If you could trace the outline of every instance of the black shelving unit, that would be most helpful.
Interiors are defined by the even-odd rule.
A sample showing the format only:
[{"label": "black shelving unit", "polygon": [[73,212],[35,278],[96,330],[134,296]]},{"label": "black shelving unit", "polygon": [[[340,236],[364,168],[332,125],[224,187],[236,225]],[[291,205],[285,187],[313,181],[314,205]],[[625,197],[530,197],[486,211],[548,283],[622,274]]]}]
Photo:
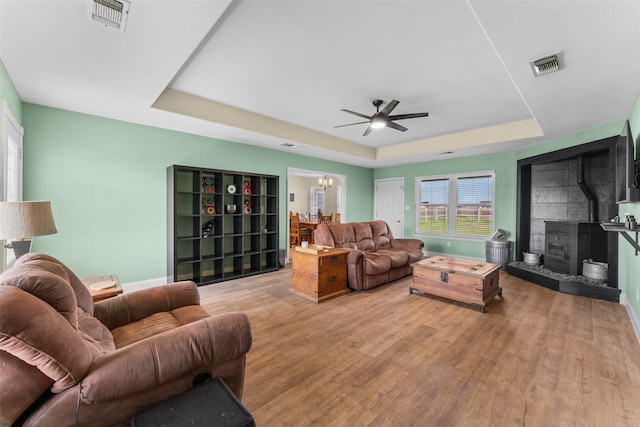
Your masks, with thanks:
[{"label": "black shelving unit", "polygon": [[279,184],[277,176],[172,165],[167,170],[168,191],[167,195],[168,239],[168,276],[175,281],[190,280],[202,285],[273,271],[279,269],[278,194]]}]

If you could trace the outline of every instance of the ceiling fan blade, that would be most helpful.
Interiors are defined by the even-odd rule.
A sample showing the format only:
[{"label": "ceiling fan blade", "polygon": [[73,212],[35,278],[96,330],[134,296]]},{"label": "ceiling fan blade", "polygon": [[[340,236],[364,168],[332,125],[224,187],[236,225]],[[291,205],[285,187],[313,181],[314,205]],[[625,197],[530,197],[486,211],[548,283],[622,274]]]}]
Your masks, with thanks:
[{"label": "ceiling fan blade", "polygon": [[363,134],[363,136],[367,136],[372,130],[373,128],[370,126],[369,125]]},{"label": "ceiling fan blade", "polygon": [[393,100],[387,104],[380,113],[387,115],[399,104],[399,101],[395,100]]},{"label": "ceiling fan blade", "polygon": [[427,117],[430,113],[412,113],[410,114],[404,114],[388,116],[389,121],[390,120],[397,120],[415,118],[423,117]]},{"label": "ceiling fan blade", "polygon": [[370,120],[372,116],[368,116],[364,114],[349,110],[345,109],[341,109],[341,111],[345,112]]},{"label": "ceiling fan blade", "polygon": [[388,121],[386,125],[386,127],[392,128],[403,132],[408,130],[407,128],[390,121]]},{"label": "ceiling fan blade", "polygon": [[335,126],[334,128],[338,128],[348,126],[357,125],[361,124],[370,123],[370,121],[362,121],[364,122],[360,122],[347,124]]}]

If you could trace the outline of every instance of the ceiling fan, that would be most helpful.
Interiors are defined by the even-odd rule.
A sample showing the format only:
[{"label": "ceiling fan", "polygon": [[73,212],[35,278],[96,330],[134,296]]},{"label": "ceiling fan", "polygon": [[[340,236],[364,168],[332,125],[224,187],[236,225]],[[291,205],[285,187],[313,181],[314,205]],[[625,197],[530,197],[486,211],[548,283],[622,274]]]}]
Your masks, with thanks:
[{"label": "ceiling fan", "polygon": [[372,102],[376,109],[376,113],[370,116],[360,113],[345,109],[340,110],[367,119],[367,121],[365,121],[336,126],[334,127],[336,128],[361,124],[369,123],[369,125],[362,136],[367,136],[373,129],[377,129],[387,127],[401,131],[409,130],[407,128],[393,122],[397,120],[423,117],[427,117],[430,113],[415,113],[407,114],[389,115],[392,111],[400,102],[394,99],[390,102],[380,111],[379,107],[385,102],[379,99]]}]

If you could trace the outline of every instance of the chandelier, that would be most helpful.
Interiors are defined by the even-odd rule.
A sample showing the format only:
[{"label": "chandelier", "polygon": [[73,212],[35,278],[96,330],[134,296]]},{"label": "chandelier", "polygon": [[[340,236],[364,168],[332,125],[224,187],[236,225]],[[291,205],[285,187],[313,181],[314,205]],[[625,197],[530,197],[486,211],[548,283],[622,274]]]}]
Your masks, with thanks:
[{"label": "chandelier", "polygon": [[332,179],[327,179],[327,177],[325,175],[323,178],[319,178],[319,184],[323,189],[325,192],[327,188],[331,188],[332,186]]}]

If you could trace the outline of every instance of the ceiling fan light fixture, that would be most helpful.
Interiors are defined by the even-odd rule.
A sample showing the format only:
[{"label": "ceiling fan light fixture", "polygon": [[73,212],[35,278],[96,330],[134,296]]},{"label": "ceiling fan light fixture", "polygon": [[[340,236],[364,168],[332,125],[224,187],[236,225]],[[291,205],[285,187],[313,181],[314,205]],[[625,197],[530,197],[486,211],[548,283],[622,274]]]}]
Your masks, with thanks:
[{"label": "ceiling fan light fixture", "polygon": [[372,119],[370,124],[371,128],[376,129],[380,129],[385,127],[386,126],[386,122],[384,119],[377,117],[373,119]]},{"label": "ceiling fan light fixture", "polygon": [[335,126],[335,128],[364,124],[369,124],[362,136],[366,136],[370,134],[372,130],[386,127],[404,132],[409,129],[394,122],[397,120],[410,119],[422,117],[426,117],[430,114],[425,112],[421,113],[398,114],[392,115],[390,114],[400,102],[396,100],[392,100],[380,111],[380,107],[384,101],[380,100],[376,100],[372,102],[376,109],[376,113],[369,115],[345,109],[341,109],[341,111],[366,119],[366,121],[364,121]]}]

